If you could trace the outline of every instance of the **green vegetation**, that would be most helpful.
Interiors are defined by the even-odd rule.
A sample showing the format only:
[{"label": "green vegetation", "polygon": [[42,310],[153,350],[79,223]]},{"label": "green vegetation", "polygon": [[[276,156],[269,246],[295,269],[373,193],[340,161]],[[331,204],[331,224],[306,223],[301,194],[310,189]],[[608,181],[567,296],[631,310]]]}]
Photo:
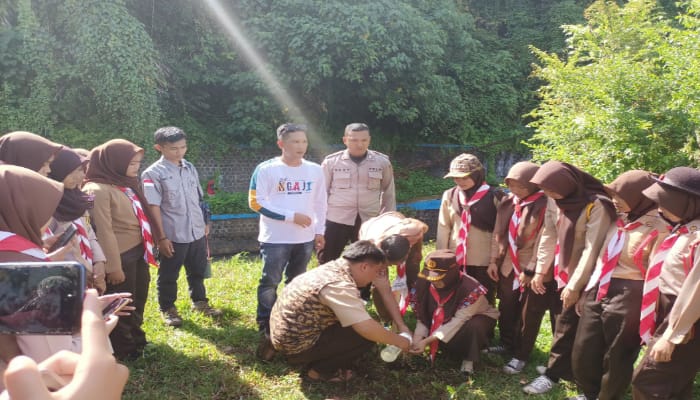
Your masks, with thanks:
[{"label": "green vegetation", "polygon": [[539,89],[543,102],[529,115],[536,119],[529,125],[536,129],[531,145],[535,157],[540,160],[556,159],[571,162],[605,181],[613,180],[619,173],[632,169],[645,169],[660,173],[678,165],[698,165],[698,137],[700,133],[700,58],[697,53],[700,46],[700,4],[697,0],[680,2],[678,11],[671,4],[664,8],[649,0],[633,0],[623,3],[598,1],[586,10],[587,25],[568,25],[564,27],[567,37],[568,52],[565,57],[534,48],[541,61],[534,74],[547,83]]},{"label": "green vegetation", "polygon": [[[224,151],[228,145],[262,146],[261,138],[283,121],[299,118],[298,109],[321,138],[328,138],[350,121],[364,121],[371,126],[378,145],[385,151],[418,143],[468,143],[494,151],[517,146],[530,135],[520,116],[536,105],[535,90],[540,83],[528,79],[533,58],[526,47],[532,43],[545,50],[558,52],[564,45],[560,24],[581,22],[583,9],[591,0],[466,0],[400,1],[282,0],[200,1],[178,0],[115,0],[106,5],[97,0],[13,0],[0,6],[0,132],[20,129],[33,131],[73,146],[89,147],[115,137],[125,137],[150,148],[150,135],[160,124],[182,125],[192,137],[191,149],[205,144]],[[230,39],[209,6],[218,2],[233,17],[272,75],[289,94],[295,104],[277,99],[241,51],[242,43]]]},{"label": "green vegetation", "polygon": [[[333,398],[354,399],[510,399],[526,399],[531,398],[521,392],[521,383],[536,376],[535,366],[545,363],[550,341],[548,323],[546,319],[531,362],[522,375],[508,377],[499,370],[507,360],[491,355],[484,355],[473,379],[467,383],[459,373],[459,362],[440,357],[433,369],[424,358],[412,357],[402,369],[392,369],[382,362],[377,352],[369,354],[356,370],[358,377],[346,385],[307,383],[301,379],[299,371],[289,367],[279,357],[270,363],[259,362],[254,355],[258,337],[255,320],[256,288],[261,268],[260,260],[244,254],[240,254],[231,258],[216,261],[213,266],[213,278],[206,282],[212,304],[224,310],[224,316],[217,321],[189,311],[185,275],[181,275],[177,305],[186,321],[180,329],[167,328],[163,325],[158,312],[155,285],[156,270],[152,270],[153,277],[145,319],[145,328],[150,342],[144,358],[128,364],[131,372],[124,396],[124,400],[207,399],[321,399]],[[558,400],[575,393],[571,384],[562,384],[546,396],[540,396],[542,400]]]},{"label": "green vegetation", "polygon": [[215,195],[206,197],[206,201],[209,203],[210,209],[213,214],[226,214],[247,213],[251,213],[252,211],[248,206],[248,192],[228,192],[218,191]]}]

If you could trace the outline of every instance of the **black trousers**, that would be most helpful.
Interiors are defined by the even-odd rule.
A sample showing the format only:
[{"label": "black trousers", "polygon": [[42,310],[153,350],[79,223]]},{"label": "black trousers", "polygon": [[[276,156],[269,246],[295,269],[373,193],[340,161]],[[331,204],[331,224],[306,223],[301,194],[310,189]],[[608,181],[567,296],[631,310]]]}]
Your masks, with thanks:
[{"label": "black trousers", "polygon": [[334,372],[340,368],[347,369],[351,367],[355,360],[371,349],[374,343],[364,338],[354,331],[352,327],[343,327],[338,323],[327,328],[323,331],[315,344],[310,348],[300,353],[287,355],[287,361],[293,365],[297,365],[313,369],[320,373],[330,373]]},{"label": "black trousers", "polygon": [[675,296],[660,294],[657,312],[658,317],[663,318],[663,322],[659,324],[647,348],[647,352],[635,371],[632,382],[633,386],[633,400],[670,399],[689,400],[693,399],[693,385],[695,376],[700,369],[700,339],[697,334],[700,330],[700,320],[695,323],[692,329],[691,338],[685,343],[676,345],[669,362],[656,362],[648,356],[650,350],[668,326],[668,315],[675,301]]},{"label": "black trousers", "polygon": [[340,257],[346,245],[353,242],[357,241],[360,227],[362,222],[358,214],[354,225],[347,225],[326,220],[326,225],[324,237],[325,241],[324,249],[319,250],[317,256],[319,265],[332,261]]},{"label": "black trousers", "polygon": [[158,270],[157,285],[159,306],[161,311],[165,311],[174,306],[177,296],[177,282],[181,268],[184,264],[188,283],[190,297],[193,302],[202,301],[207,301],[206,291],[204,283],[204,275],[207,265],[207,256],[206,236],[189,243],[173,243],[173,247],[175,252],[171,258],[160,256],[160,267]]},{"label": "black trousers", "polygon": [[612,278],[607,294],[600,302],[596,301],[597,287],[585,294],[582,314],[579,322],[573,349],[572,363],[575,380],[582,392],[590,399],[611,400],[622,399],[631,381],[635,361],[640,349],[639,323],[643,286],[644,281]]},{"label": "black trousers", "polygon": [[499,274],[499,280],[497,283],[497,294],[499,301],[498,307],[500,315],[498,321],[500,336],[500,344],[505,347],[509,353],[514,354],[516,348],[520,339],[520,331],[522,324],[521,316],[522,306],[521,300],[522,294],[519,289],[513,290],[513,282],[515,278],[515,274],[513,270],[508,276],[503,276]]},{"label": "black trousers", "polygon": [[146,344],[146,335],[142,328],[145,305],[147,300],[150,280],[149,266],[143,258],[144,247],[141,245],[121,254],[122,268],[127,279],[120,284],[112,285],[108,283],[106,293],[113,293],[128,292],[132,293],[132,306],[136,307],[129,316],[121,316],[116,327],[110,334],[110,338],[114,353],[118,358],[127,356],[135,351],[142,351]]},{"label": "black trousers", "polygon": [[557,285],[555,281],[543,283],[547,291],[541,295],[534,292],[528,288],[523,292],[521,322],[519,339],[514,342],[515,348],[513,355],[517,359],[525,361],[529,359],[531,353],[534,348],[544,314],[549,310],[551,329],[553,334],[556,330],[556,320],[561,312],[562,308],[562,302],[557,291]]},{"label": "black trousers", "polygon": [[557,382],[561,379],[569,381],[574,381],[572,366],[572,353],[574,341],[579,321],[579,317],[575,310],[575,304],[570,307],[563,309],[556,321],[556,325],[553,337],[546,374],[552,381]]}]

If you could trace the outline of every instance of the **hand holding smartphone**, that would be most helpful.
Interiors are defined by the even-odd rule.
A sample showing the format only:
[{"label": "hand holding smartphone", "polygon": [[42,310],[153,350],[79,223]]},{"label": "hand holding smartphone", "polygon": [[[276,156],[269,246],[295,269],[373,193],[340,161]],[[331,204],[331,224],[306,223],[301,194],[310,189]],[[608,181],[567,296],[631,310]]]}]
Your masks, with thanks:
[{"label": "hand holding smartphone", "polygon": [[51,253],[67,245],[77,232],[77,229],[74,224],[70,224],[49,249],[48,252]]},{"label": "hand holding smartphone", "polygon": [[108,319],[112,315],[116,315],[120,311],[133,300],[127,297],[121,297],[114,300],[102,309],[102,314],[105,319]]}]

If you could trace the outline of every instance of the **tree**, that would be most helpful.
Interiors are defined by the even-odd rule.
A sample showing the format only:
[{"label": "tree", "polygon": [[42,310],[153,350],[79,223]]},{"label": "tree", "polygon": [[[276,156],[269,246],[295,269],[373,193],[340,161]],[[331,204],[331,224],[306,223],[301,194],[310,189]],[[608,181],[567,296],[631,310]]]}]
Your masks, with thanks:
[{"label": "tree", "polygon": [[697,147],[698,121],[697,105],[698,97],[698,30],[696,1],[684,5],[679,17],[682,24],[675,23],[653,0],[632,0],[623,6],[613,2],[597,1],[586,10],[587,25],[570,25],[565,27],[569,52],[565,58],[533,48],[541,63],[535,70],[535,76],[547,82],[540,90],[541,104],[529,115],[536,119],[529,125],[537,130],[530,142],[535,158],[541,160],[556,159],[573,163],[609,182],[620,173],[634,168],[662,172],[674,166],[690,164]]}]

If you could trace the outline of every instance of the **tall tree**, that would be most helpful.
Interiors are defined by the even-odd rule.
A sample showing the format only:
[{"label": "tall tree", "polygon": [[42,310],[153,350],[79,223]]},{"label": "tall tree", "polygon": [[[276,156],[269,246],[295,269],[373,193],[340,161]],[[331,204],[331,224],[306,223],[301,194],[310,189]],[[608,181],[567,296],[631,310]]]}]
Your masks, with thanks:
[{"label": "tall tree", "polygon": [[679,16],[679,25],[651,0],[632,0],[622,6],[614,2],[597,1],[586,11],[587,24],[565,26],[569,51],[564,59],[555,54],[533,49],[542,63],[536,68],[535,75],[547,82],[540,90],[543,102],[530,114],[535,119],[530,125],[536,129],[531,144],[535,157],[541,160],[557,159],[574,163],[604,179],[610,180],[625,170],[640,168],[661,172],[674,166],[690,164],[697,147],[699,123],[697,109],[700,68],[697,52],[700,34],[697,18],[697,0],[686,2]]}]

